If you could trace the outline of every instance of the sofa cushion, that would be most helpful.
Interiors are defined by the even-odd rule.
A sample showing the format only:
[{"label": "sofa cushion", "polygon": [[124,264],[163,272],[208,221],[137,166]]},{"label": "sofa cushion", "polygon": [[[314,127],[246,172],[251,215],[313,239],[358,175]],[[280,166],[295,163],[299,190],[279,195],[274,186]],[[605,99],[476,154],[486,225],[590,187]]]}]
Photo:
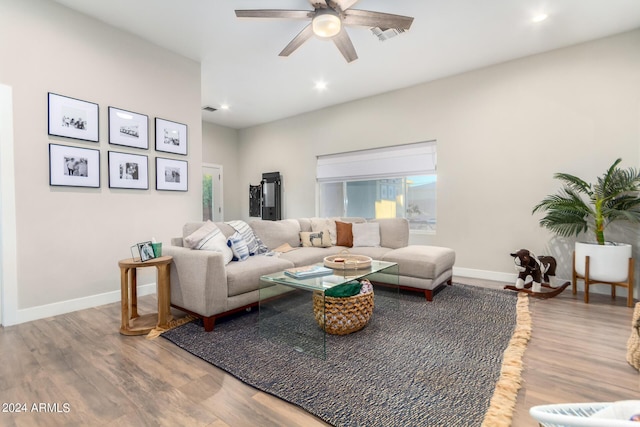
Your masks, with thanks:
[{"label": "sofa cushion", "polygon": [[405,276],[429,279],[435,279],[453,267],[455,260],[455,251],[449,248],[433,246],[411,245],[406,247],[395,249],[385,254],[381,259],[385,261],[395,262],[399,264],[399,275]]},{"label": "sofa cushion", "polygon": [[297,267],[309,265],[322,262],[326,256],[338,254],[338,253],[345,248],[336,246],[332,246],[327,248],[315,248],[317,247],[302,248],[285,253],[279,255],[280,258],[290,261]]},{"label": "sofa cushion", "polygon": [[406,247],[409,243],[409,224],[407,219],[403,218],[387,218],[383,219],[377,219],[369,221],[371,222],[375,222],[380,224],[380,246],[396,249]]},{"label": "sofa cushion", "polygon": [[332,246],[330,233],[328,229],[318,232],[300,232],[300,239],[303,247],[322,247],[324,248]]},{"label": "sofa cushion", "polygon": [[368,256],[375,260],[382,260],[384,255],[393,249],[382,247],[355,247],[349,249],[349,253],[357,255],[363,255]]},{"label": "sofa cushion", "polygon": [[379,223],[372,222],[370,223],[357,223],[352,225],[353,239],[353,247],[376,247],[380,246],[380,227]]},{"label": "sofa cushion", "polygon": [[339,220],[343,222],[354,223],[364,223],[368,221],[365,218],[361,217],[343,217],[338,219]]},{"label": "sofa cushion", "polygon": [[300,225],[298,221],[294,219],[287,219],[278,221],[256,220],[251,222],[250,225],[253,230],[261,241],[271,250],[276,248],[284,243],[288,243],[292,247],[300,247]]},{"label": "sofa cushion", "polygon": [[344,222],[340,221],[336,221],[336,230],[337,238],[336,245],[340,246],[351,247],[353,246],[353,240],[352,223]]},{"label": "sofa cushion", "polygon": [[309,218],[301,218],[297,219],[300,225],[300,231],[303,232],[309,232],[313,231],[311,225],[311,219]]},{"label": "sofa cushion", "polygon": [[234,296],[243,294],[247,292],[258,290],[260,285],[260,276],[278,272],[295,266],[291,262],[275,256],[259,255],[249,257],[245,262],[237,263],[231,263],[226,267],[228,296]]}]

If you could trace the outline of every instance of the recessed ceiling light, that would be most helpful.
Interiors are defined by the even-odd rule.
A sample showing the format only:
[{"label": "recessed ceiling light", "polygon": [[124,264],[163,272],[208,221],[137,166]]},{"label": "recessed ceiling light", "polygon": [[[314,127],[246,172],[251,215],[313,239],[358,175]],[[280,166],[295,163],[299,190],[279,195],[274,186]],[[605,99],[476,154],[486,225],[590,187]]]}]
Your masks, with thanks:
[{"label": "recessed ceiling light", "polygon": [[323,91],[327,89],[327,83],[323,81],[317,81],[315,84],[315,89],[319,91]]},{"label": "recessed ceiling light", "polygon": [[539,13],[535,15],[534,15],[531,20],[534,23],[538,23],[543,21],[547,19],[548,18],[548,14],[544,13]]},{"label": "recessed ceiling light", "polygon": [[229,108],[230,107],[226,104],[222,104],[220,107],[221,110],[228,110]]}]

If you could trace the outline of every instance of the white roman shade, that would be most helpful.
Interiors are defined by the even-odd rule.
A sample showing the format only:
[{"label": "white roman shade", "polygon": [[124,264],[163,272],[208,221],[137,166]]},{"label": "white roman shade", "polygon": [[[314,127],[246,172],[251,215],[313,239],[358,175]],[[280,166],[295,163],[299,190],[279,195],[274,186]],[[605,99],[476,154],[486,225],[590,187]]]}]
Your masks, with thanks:
[{"label": "white roman shade", "polygon": [[436,173],[436,141],[423,142],[357,151],[327,155],[317,156],[317,182],[361,180],[372,178],[377,179],[381,178],[431,174]]}]

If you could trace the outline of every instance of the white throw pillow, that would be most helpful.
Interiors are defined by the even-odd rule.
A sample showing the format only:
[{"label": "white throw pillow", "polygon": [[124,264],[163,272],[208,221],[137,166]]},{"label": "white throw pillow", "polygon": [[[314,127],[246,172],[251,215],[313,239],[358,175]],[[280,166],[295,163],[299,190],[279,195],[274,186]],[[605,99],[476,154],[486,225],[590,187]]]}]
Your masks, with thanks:
[{"label": "white throw pillow", "polygon": [[219,230],[218,228],[212,221],[208,220],[199,228],[183,239],[185,246],[192,249],[206,236],[215,230]]},{"label": "white throw pillow", "polygon": [[[223,255],[225,265],[229,263],[233,257],[233,253],[227,245],[227,240],[224,235],[216,225],[212,221],[208,221],[203,226],[184,239],[188,246],[193,249],[200,250],[205,250],[219,252]],[[195,240],[199,238],[201,240]]]},{"label": "white throw pillow", "polygon": [[353,239],[353,247],[380,247],[380,230],[379,223],[353,223],[352,227]]}]

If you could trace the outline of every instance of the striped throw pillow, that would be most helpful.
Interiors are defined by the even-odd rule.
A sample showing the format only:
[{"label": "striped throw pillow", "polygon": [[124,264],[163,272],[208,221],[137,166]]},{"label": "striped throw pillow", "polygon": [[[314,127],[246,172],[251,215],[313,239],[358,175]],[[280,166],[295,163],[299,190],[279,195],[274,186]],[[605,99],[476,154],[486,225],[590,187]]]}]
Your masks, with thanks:
[{"label": "striped throw pillow", "polygon": [[231,250],[233,254],[232,261],[243,261],[249,258],[250,254],[247,244],[239,232],[236,231],[233,235],[229,237],[227,241],[227,245]]}]

